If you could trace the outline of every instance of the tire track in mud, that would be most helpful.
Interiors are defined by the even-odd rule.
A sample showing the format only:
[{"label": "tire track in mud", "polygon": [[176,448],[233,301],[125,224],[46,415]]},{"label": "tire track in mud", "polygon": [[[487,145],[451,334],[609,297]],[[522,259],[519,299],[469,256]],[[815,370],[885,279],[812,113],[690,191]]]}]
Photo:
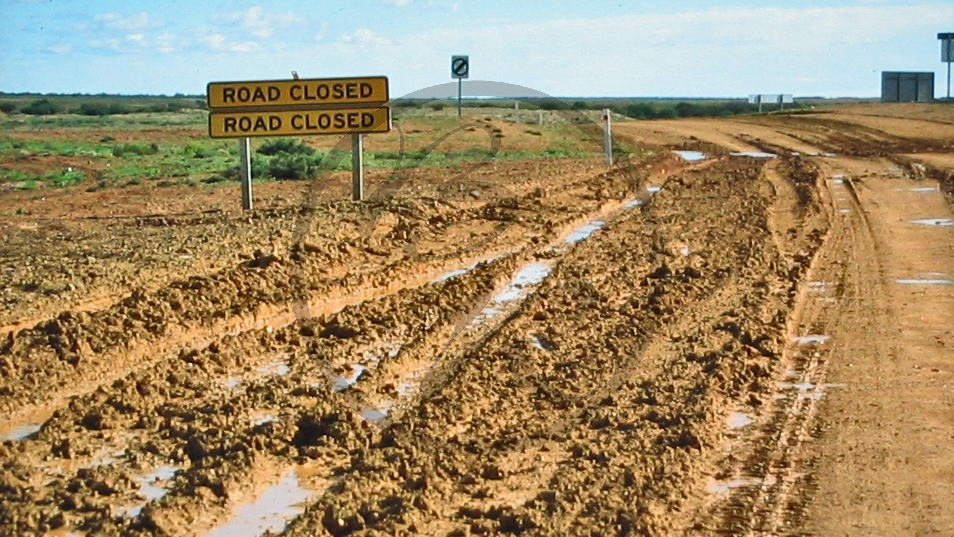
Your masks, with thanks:
[{"label": "tire track in mud", "polygon": [[[862,320],[878,310],[884,296],[870,282],[880,281],[872,233],[864,210],[849,179],[837,175],[827,179],[825,208],[832,227],[807,276],[813,281],[803,282],[788,334],[788,343],[785,350],[786,372],[775,380],[779,390],[769,412],[759,417],[732,445],[738,451],[723,461],[722,482],[711,488],[728,491],[728,497],[715,499],[709,515],[703,515],[696,529],[699,534],[734,534],[757,535],[798,534],[805,521],[805,511],[815,489],[813,471],[815,460],[809,445],[820,433],[815,422],[819,402],[827,390],[840,387],[825,383],[826,366],[834,356],[847,354],[851,344],[843,327],[878,322]],[[849,213],[834,210],[838,189],[849,192]]]},{"label": "tire track in mud", "polygon": [[[187,468],[176,474],[173,490],[157,504],[147,505],[141,520],[129,520],[117,527],[103,505],[94,515],[72,525],[98,533],[112,533],[122,528],[135,532],[157,526],[176,533],[176,528],[196,526],[175,513],[188,509],[203,489],[215,492],[211,497],[241,498],[240,491],[254,486],[260,480],[253,477],[261,461],[249,460],[254,455],[289,458],[288,448],[307,458],[321,456],[320,443],[309,449],[311,441],[300,438],[302,430],[316,430],[321,437],[338,422],[343,433],[351,429],[351,443],[368,434],[372,427],[352,415],[338,393],[333,393],[325,377],[327,366],[339,369],[352,361],[348,359],[381,339],[427,337],[385,330],[381,336],[366,334],[364,343],[350,343],[358,335],[348,331],[366,332],[378,325],[398,327],[413,326],[421,332],[426,322],[434,329],[449,321],[444,317],[426,319],[429,308],[418,315],[408,312],[439,299],[433,310],[447,316],[491,289],[513,261],[503,260],[492,267],[475,269],[470,275],[417,290],[406,290],[364,306],[350,307],[321,321],[274,330],[259,330],[224,339],[206,350],[181,355],[178,360],[163,362],[151,370],[134,373],[105,390],[74,400],[68,409],[60,410],[33,439],[17,444],[22,458],[43,458],[44,452],[60,459],[83,459],[81,437],[129,427],[148,436],[138,441],[124,441],[128,463],[170,461]],[[257,345],[270,350],[271,354],[287,355],[288,372],[251,381],[234,395],[222,387],[230,368],[255,366],[262,362],[248,363]],[[106,493],[93,495],[109,498],[124,490],[128,497],[132,480],[120,472],[133,469],[116,463],[96,474],[81,468],[79,476],[94,479],[90,486]],[[223,450],[241,455],[237,468],[216,459]],[[272,421],[254,424],[245,418],[266,411],[276,414]],[[303,406],[299,398],[317,399],[318,407]],[[47,503],[43,498],[31,498],[35,508]],[[54,485],[51,494],[67,494]],[[348,441],[337,433],[329,433],[338,440]],[[88,463],[95,455],[84,457]]]},{"label": "tire track in mud", "polygon": [[[224,333],[231,333],[268,325],[279,326],[292,322],[299,313],[288,302],[302,308],[302,296],[292,297],[287,286],[293,271],[322,273],[335,277],[321,265],[327,250],[306,240],[301,248],[293,249],[288,260],[262,254],[244,264],[207,278],[194,277],[153,293],[138,292],[114,307],[99,312],[85,313],[64,312],[54,319],[27,330],[7,334],[6,343],[0,349],[6,367],[0,385],[1,403],[11,410],[25,402],[55,395],[49,384],[87,386],[91,383],[108,383],[128,367],[163,359],[182,350],[206,346]],[[332,278],[304,283],[307,308],[317,314],[336,309],[347,303],[392,293],[402,288],[420,285],[446,271],[528,246],[528,237],[518,238],[509,230],[496,241],[460,259],[417,261],[410,259],[363,269],[364,273],[344,272],[337,281]],[[542,199],[539,192],[530,192],[524,200],[532,211],[547,215],[546,228],[536,233],[544,237],[558,233],[580,215],[579,208],[565,213],[533,209],[533,200]],[[597,204],[605,204],[601,199],[621,183],[606,180],[609,189],[593,198]],[[480,218],[485,208],[465,209],[459,214]],[[563,186],[571,190],[585,187],[584,180]],[[60,400],[82,392],[74,389],[59,394]],[[27,418],[38,413],[29,410],[23,413]],[[19,379],[29,380],[27,384],[17,385]],[[34,388],[42,384],[45,390],[39,392]],[[518,246],[504,246],[509,241]]]},{"label": "tire track in mud", "polygon": [[[643,368],[643,361],[630,362],[650,342],[670,335],[662,320],[688,313],[694,294],[712,292],[714,283],[750,281],[752,293],[726,292],[742,311],[767,293],[742,267],[763,267],[770,253],[745,253],[770,244],[767,234],[753,243],[748,234],[766,229],[757,216],[738,234],[741,259],[706,251],[705,257],[718,259],[725,273],[693,282],[693,267],[682,267],[660,236],[643,235],[646,225],[634,216],[593,236],[571,257],[560,262],[519,314],[491,340],[484,343],[443,389],[429,394],[415,413],[386,429],[380,445],[362,455],[363,460],[331,495],[311,507],[289,527],[288,535],[349,534],[362,530],[428,532],[478,532],[523,531],[549,535],[581,514],[590,530],[608,522],[601,517],[620,509],[639,527],[667,527],[671,520],[653,520],[645,501],[641,509],[614,501],[594,503],[585,499],[598,492],[589,481],[608,471],[605,483],[634,483],[635,477],[613,476],[613,458],[629,459],[632,445],[642,445],[648,452],[692,466],[693,455],[711,432],[711,412],[687,412],[678,394],[692,395],[694,387],[711,396],[689,396],[692,409],[724,401],[724,391],[703,389],[699,375],[705,367],[720,369],[718,351],[725,352],[726,391],[748,393],[745,378],[758,378],[768,366],[752,364],[741,372],[732,358],[770,360],[772,335],[759,333],[761,322],[735,310],[713,312],[704,332],[719,321],[718,335],[706,334],[716,358],[678,353],[667,361],[660,374],[637,383],[630,375]],[[495,505],[493,491],[507,490],[537,455],[559,468],[541,491],[530,485],[529,499],[517,493],[514,505]],[[657,466],[635,455],[639,459],[623,466],[657,497],[673,499],[686,474],[678,471],[656,489],[644,472]],[[581,320],[565,325],[575,307],[562,306],[561,295],[573,303],[598,301],[600,309],[585,309],[572,315],[596,315],[591,324]],[[650,253],[654,261],[667,260],[662,266],[650,262],[626,268],[600,261],[606,257],[633,264],[633,251]],[[726,245],[725,222],[704,232],[715,251]],[[623,291],[609,281],[632,273],[648,288]],[[539,328],[555,323],[565,329],[587,327],[582,334],[551,333]],[[546,334],[546,347],[536,348],[527,338],[528,331]],[[616,371],[621,369],[616,393],[599,392]],[[684,215],[670,201],[666,224],[675,225]],[[609,434],[612,455],[591,441],[598,434]],[[722,208],[736,205],[759,214],[758,203],[736,199],[738,204],[722,203]],[[609,272],[582,279],[581,268],[596,265]],[[731,222],[748,221],[730,210],[712,212]],[[608,341],[611,347],[580,357],[590,344]],[[759,163],[749,165],[750,182],[758,178]],[[642,323],[620,314],[619,308],[642,317]],[[698,342],[688,335],[686,347],[700,351]],[[569,485],[577,494],[553,494]],[[710,204],[715,196],[703,195],[701,203]],[[613,403],[616,396],[629,401],[629,405]],[[573,281],[588,281],[589,286],[575,287]],[[725,315],[741,317],[726,325]],[[553,427],[554,416],[567,428]],[[576,354],[577,360],[566,360],[568,352]],[[772,312],[785,305],[765,306]],[[692,185],[703,189],[713,182]],[[641,342],[636,348],[623,342]],[[685,195],[686,185],[675,189]],[[701,385],[682,380],[688,376]],[[625,443],[630,449],[615,451]],[[403,487],[393,481],[406,479]]]},{"label": "tire track in mud", "polygon": [[[62,427],[65,431],[70,429],[69,423],[80,424],[85,428],[101,434],[103,429],[110,429],[113,427],[104,425],[108,420],[94,410],[98,408],[107,410],[106,414],[115,413],[116,408],[134,413],[135,407],[130,410],[125,401],[117,401],[111,398],[105,403],[96,401],[108,395],[111,391],[118,390],[123,393],[129,392],[129,387],[127,381],[120,380],[108,388],[103,383],[101,388],[92,394],[74,399],[68,409],[62,409],[52,417],[34,439],[13,445],[17,448],[24,449],[24,446],[34,445],[50,435],[54,435]],[[43,508],[44,502],[31,493],[25,493],[21,486],[14,489],[18,491],[11,500],[11,505],[18,503],[12,499],[23,500],[23,496],[30,499],[25,503],[19,502],[21,507],[25,507],[25,517],[15,517],[13,523],[22,533],[32,529],[41,531],[55,527],[73,525],[72,521],[64,519],[63,513],[51,514],[56,512],[55,508],[51,509],[47,501],[47,507]],[[92,529],[98,532],[114,533],[121,528],[126,527],[122,532],[131,531],[138,532],[155,530],[160,524],[170,529],[180,524],[186,523],[191,526],[196,521],[177,518],[175,523],[170,524],[168,518],[163,521],[156,520],[152,513],[151,503],[147,506],[142,518],[146,522],[133,522],[127,521],[119,526],[112,525],[115,520],[109,513],[109,509],[102,506],[88,509],[96,514],[75,525],[85,529]],[[126,487],[125,494],[129,495],[130,480],[128,475],[120,480],[125,486],[117,485],[116,480],[107,475],[105,479],[95,471],[91,471],[87,468],[81,468],[77,473],[78,477],[71,479],[67,485],[71,488],[78,487],[84,490],[92,486],[94,496],[101,496],[110,497]],[[200,468],[194,472],[190,471],[181,471],[176,475],[174,487],[185,487],[188,492],[187,496],[196,493],[198,486],[212,484],[212,491],[218,491],[214,496],[220,494],[223,489],[222,480],[209,478],[208,468]],[[178,359],[159,361],[152,367],[167,368],[170,364],[178,364],[182,361],[191,364],[198,362],[196,356],[209,353],[218,354],[222,351],[223,340],[218,340],[200,350],[188,351],[184,349],[180,351]],[[50,446],[48,442],[46,448],[39,449],[41,454],[46,450],[56,457],[66,457],[70,459],[79,456],[76,445],[72,449],[61,441],[57,444]],[[194,399],[194,404],[201,407],[204,393],[215,393],[215,390],[201,389],[193,389],[187,392],[187,398]],[[11,469],[12,474],[23,473],[22,478],[18,477],[17,481],[24,483],[31,483],[30,472],[20,466]],[[67,511],[72,511],[83,504],[71,500],[65,503]],[[263,330],[254,327],[251,331],[243,332],[236,337],[253,336]],[[211,406],[219,410],[223,408],[230,410],[225,415],[234,410],[234,404],[230,402],[224,406],[217,404]],[[142,449],[138,450],[140,454],[145,452],[155,455],[156,447],[151,445],[148,449]],[[187,408],[181,411],[172,412],[172,416],[178,413],[194,414],[194,410]],[[182,461],[182,445],[179,449],[173,459]],[[138,367],[130,376],[134,379],[143,369]],[[211,421],[217,427],[223,427],[221,421]],[[188,433],[191,442],[195,437],[194,430]],[[172,381],[172,385],[182,384],[182,379]],[[290,372],[279,376],[283,377],[294,378]],[[287,329],[280,329],[275,332],[282,335]],[[294,392],[291,386],[286,385],[286,390]],[[84,410],[82,415],[75,415],[80,409]],[[507,266],[509,263],[497,263],[498,266]],[[88,455],[87,459],[94,458],[99,455]],[[233,483],[242,481],[233,477]],[[78,485],[76,479],[87,485]],[[168,498],[177,498],[174,493]],[[271,331],[271,327],[267,327],[265,331]],[[186,485],[182,485],[182,480],[186,480]],[[190,503],[192,499],[187,499],[186,504]],[[79,453],[83,450],[81,442]],[[321,374],[328,374],[325,369]],[[175,380],[176,375],[170,375]],[[41,459],[45,455],[38,455]],[[558,233],[560,228],[555,228]],[[8,518],[7,523],[12,523]],[[275,261],[269,261],[269,265]],[[363,423],[363,419],[357,421]],[[137,391],[139,385],[137,381]],[[226,429],[230,426],[226,424]],[[154,465],[159,463],[154,461]],[[215,471],[213,467],[213,477]]]}]

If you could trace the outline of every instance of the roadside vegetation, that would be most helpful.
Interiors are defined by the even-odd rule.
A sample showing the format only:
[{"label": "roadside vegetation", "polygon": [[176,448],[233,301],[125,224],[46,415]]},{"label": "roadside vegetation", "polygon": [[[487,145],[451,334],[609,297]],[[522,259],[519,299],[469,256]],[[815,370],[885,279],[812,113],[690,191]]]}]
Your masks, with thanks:
[{"label": "roadside vegetation", "polygon": [[[238,144],[231,140],[211,140],[206,133],[208,114],[202,95],[140,96],[0,94],[0,190],[55,188],[77,185],[90,191],[148,184],[159,186],[189,185],[197,187],[238,180]],[[573,158],[594,156],[602,153],[596,135],[584,133],[586,122],[597,126],[602,109],[609,108],[618,115],[636,119],[717,116],[753,113],[756,108],[741,100],[717,100],[684,101],[629,99],[520,99],[467,99],[465,124],[458,122],[455,100],[396,100],[392,102],[395,128],[391,133],[365,137],[365,166],[369,169],[393,169],[466,166],[485,160],[521,160],[543,158]],[[346,138],[326,137],[259,139],[253,141],[253,177],[257,180],[308,180],[325,171],[351,170],[350,145]]]}]

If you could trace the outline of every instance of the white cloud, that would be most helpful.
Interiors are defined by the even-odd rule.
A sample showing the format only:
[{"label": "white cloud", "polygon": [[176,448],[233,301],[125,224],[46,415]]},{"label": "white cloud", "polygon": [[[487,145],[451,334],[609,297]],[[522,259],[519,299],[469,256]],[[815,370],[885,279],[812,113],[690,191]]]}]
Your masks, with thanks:
[{"label": "white cloud", "polygon": [[115,38],[103,38],[101,39],[96,39],[89,41],[89,46],[93,48],[106,49],[115,52],[121,52],[121,43],[119,39]]},{"label": "white cloud", "polygon": [[245,31],[260,39],[266,39],[272,36],[276,29],[284,28],[303,21],[303,18],[293,12],[281,13],[268,13],[260,6],[254,6],[246,10],[240,11],[224,17],[218,17],[218,19],[237,24]]},{"label": "white cloud", "polygon": [[104,14],[96,15],[95,20],[103,22],[107,27],[127,31],[133,31],[151,27],[159,26],[159,22],[153,21],[147,13],[143,12],[128,17],[115,12],[110,12]]},{"label": "white cloud", "polygon": [[322,23],[321,28],[318,32],[313,35],[313,39],[316,41],[321,41],[325,39],[328,27],[328,23]]},{"label": "white cloud", "polygon": [[247,53],[256,50],[259,46],[258,42],[250,41],[235,41],[229,40],[226,36],[221,33],[213,33],[215,34],[202,35],[198,39],[210,49],[219,52],[226,52]]},{"label": "white cloud", "polygon": [[157,48],[158,52],[165,54],[171,53],[176,51],[176,37],[172,34],[167,32],[157,37]]},{"label": "white cloud", "polygon": [[143,33],[134,33],[132,34],[128,34],[125,38],[127,41],[135,43],[141,46],[147,46],[148,44]]},{"label": "white cloud", "polygon": [[410,4],[412,0],[381,0],[384,4],[393,6],[398,7],[405,7]]},{"label": "white cloud", "polygon": [[69,54],[72,50],[72,44],[61,44],[59,45],[55,45],[48,48],[47,50],[53,53],[58,54]]},{"label": "white cloud", "polygon": [[352,35],[344,35],[341,37],[341,41],[348,44],[367,45],[385,45],[390,43],[390,41],[384,37],[368,29],[363,28],[356,30]]}]

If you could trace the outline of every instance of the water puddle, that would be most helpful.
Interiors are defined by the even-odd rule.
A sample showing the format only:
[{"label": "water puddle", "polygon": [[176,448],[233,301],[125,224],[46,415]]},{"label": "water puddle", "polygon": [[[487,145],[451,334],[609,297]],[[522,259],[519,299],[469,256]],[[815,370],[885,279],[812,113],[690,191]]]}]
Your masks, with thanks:
[{"label": "water puddle", "polygon": [[595,220],[575,230],[568,235],[564,241],[566,244],[574,244],[586,239],[596,231],[605,226],[605,222],[601,220]]},{"label": "water puddle", "polygon": [[936,226],[954,226],[954,221],[948,218],[930,218],[926,219],[922,219],[912,220],[908,223],[919,225]]},{"label": "water puddle", "polygon": [[808,290],[811,292],[815,292],[822,293],[827,292],[829,284],[828,282],[820,281],[809,281],[808,284]]},{"label": "water puddle", "polygon": [[847,214],[851,212],[850,211],[849,209],[840,209],[839,212],[843,214]]},{"label": "water puddle", "polygon": [[364,359],[368,362],[377,364],[382,361],[385,357],[394,359],[398,355],[405,344],[404,340],[381,345],[378,351],[365,351],[364,355]]},{"label": "water puddle", "polygon": [[840,174],[838,175],[834,175],[833,178],[833,184],[838,185],[843,185],[844,183],[845,176]]},{"label": "water puddle", "polygon": [[547,352],[551,352],[557,348],[557,345],[551,341],[543,339],[536,335],[531,335],[530,337],[531,345],[536,348]]},{"label": "water puddle", "polygon": [[470,271],[466,269],[456,269],[445,273],[431,281],[431,283],[440,283],[452,278],[466,274]]},{"label": "water puddle", "polygon": [[161,466],[152,473],[134,478],[140,485],[138,495],[146,500],[146,501],[131,507],[127,507],[120,510],[120,514],[127,518],[134,518],[138,517],[142,510],[149,501],[154,501],[162,498],[168,491],[171,485],[171,481],[180,468],[173,466]]},{"label": "water puddle", "polygon": [[224,382],[225,387],[229,389],[234,389],[238,387],[242,382],[242,378],[237,376],[233,376],[227,378]]},{"label": "water puddle", "polygon": [[921,193],[930,193],[937,192],[940,190],[938,186],[932,187],[914,187],[909,189],[910,192]]},{"label": "water puddle", "polygon": [[807,381],[798,383],[779,382],[777,384],[780,389],[794,389],[799,392],[798,396],[801,398],[808,398],[816,400],[820,400],[829,388],[840,388],[845,385],[836,383],[830,384],[820,383],[816,384]]},{"label": "water puddle", "polygon": [[701,161],[707,158],[706,154],[698,151],[680,150],[672,151],[685,161],[692,162]]},{"label": "water puddle", "polygon": [[946,279],[895,279],[896,283],[900,284],[909,285],[950,285],[954,284],[954,281]]},{"label": "water puddle", "polygon": [[729,428],[734,430],[743,428],[751,424],[753,421],[751,417],[748,414],[739,412],[731,412],[727,420]]},{"label": "water puddle", "polygon": [[537,262],[526,266],[519,271],[501,292],[494,296],[491,302],[494,304],[484,310],[482,314],[489,314],[496,315],[502,311],[498,308],[505,304],[525,297],[548,276],[552,268],[549,263]]},{"label": "water puddle", "polygon": [[257,371],[266,375],[270,375],[285,376],[290,372],[290,368],[287,362],[283,360],[280,360],[258,368]]},{"label": "water puddle", "polygon": [[763,159],[768,159],[777,158],[777,155],[772,153],[756,151],[749,152],[736,152],[730,153],[731,156],[738,157],[745,157]]},{"label": "water puddle", "polygon": [[643,201],[639,199],[635,199],[627,202],[623,205],[624,210],[625,209],[631,209],[635,207],[643,205]]},{"label": "water puddle", "polygon": [[268,532],[280,532],[285,529],[288,521],[304,512],[303,503],[313,497],[315,493],[301,486],[296,471],[292,470],[283,476],[277,484],[265,490],[255,502],[238,507],[230,520],[207,533],[205,537],[257,537]]},{"label": "water puddle", "polygon": [[648,186],[647,188],[646,186],[646,191],[650,193],[657,193],[661,191],[663,187],[659,186]]},{"label": "water puddle", "polygon": [[356,383],[361,376],[367,369],[366,367],[359,364],[351,364],[352,372],[347,376],[340,376],[335,379],[332,386],[333,391],[338,392],[343,391]]},{"label": "water puddle", "polygon": [[0,441],[21,441],[27,439],[42,428],[42,424],[25,424],[13,428],[0,435]]},{"label": "water puddle", "polygon": [[812,334],[812,335],[801,336],[797,336],[792,338],[792,342],[802,345],[823,344],[829,340],[831,336],[825,335]]},{"label": "water puddle", "polygon": [[711,481],[707,488],[708,492],[715,494],[727,493],[734,489],[745,487],[750,487],[761,486],[764,480],[753,477],[740,477],[726,481]]},{"label": "water puddle", "polygon": [[494,261],[500,257],[494,257],[489,259],[476,261],[473,263],[465,267],[452,270],[445,273],[430,281],[430,283],[440,283],[452,278],[466,274],[472,271],[481,263],[489,263]]},{"label": "water puddle", "polygon": [[388,416],[386,409],[380,409],[372,407],[366,407],[361,410],[360,414],[362,418],[372,422],[380,421],[386,419]]},{"label": "water puddle", "polygon": [[254,426],[257,426],[276,421],[277,418],[272,414],[268,413],[259,413],[253,417],[252,422]]}]

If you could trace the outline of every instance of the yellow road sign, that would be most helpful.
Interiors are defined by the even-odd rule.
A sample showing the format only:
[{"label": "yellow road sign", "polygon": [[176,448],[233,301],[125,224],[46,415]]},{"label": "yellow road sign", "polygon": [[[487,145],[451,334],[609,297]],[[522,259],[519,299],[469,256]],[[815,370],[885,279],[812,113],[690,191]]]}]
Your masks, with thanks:
[{"label": "yellow road sign", "polygon": [[211,112],[209,118],[209,133],[212,138],[230,138],[276,136],[329,135],[338,134],[361,134],[390,131],[391,125],[390,109],[386,107],[372,108],[300,110],[264,111]]},{"label": "yellow road sign", "polygon": [[389,100],[387,76],[338,79],[312,79],[240,82],[212,82],[207,85],[207,100],[210,108],[254,108],[261,109],[269,107],[290,106],[302,106],[317,107],[323,105],[349,105],[375,103],[383,103]]}]

